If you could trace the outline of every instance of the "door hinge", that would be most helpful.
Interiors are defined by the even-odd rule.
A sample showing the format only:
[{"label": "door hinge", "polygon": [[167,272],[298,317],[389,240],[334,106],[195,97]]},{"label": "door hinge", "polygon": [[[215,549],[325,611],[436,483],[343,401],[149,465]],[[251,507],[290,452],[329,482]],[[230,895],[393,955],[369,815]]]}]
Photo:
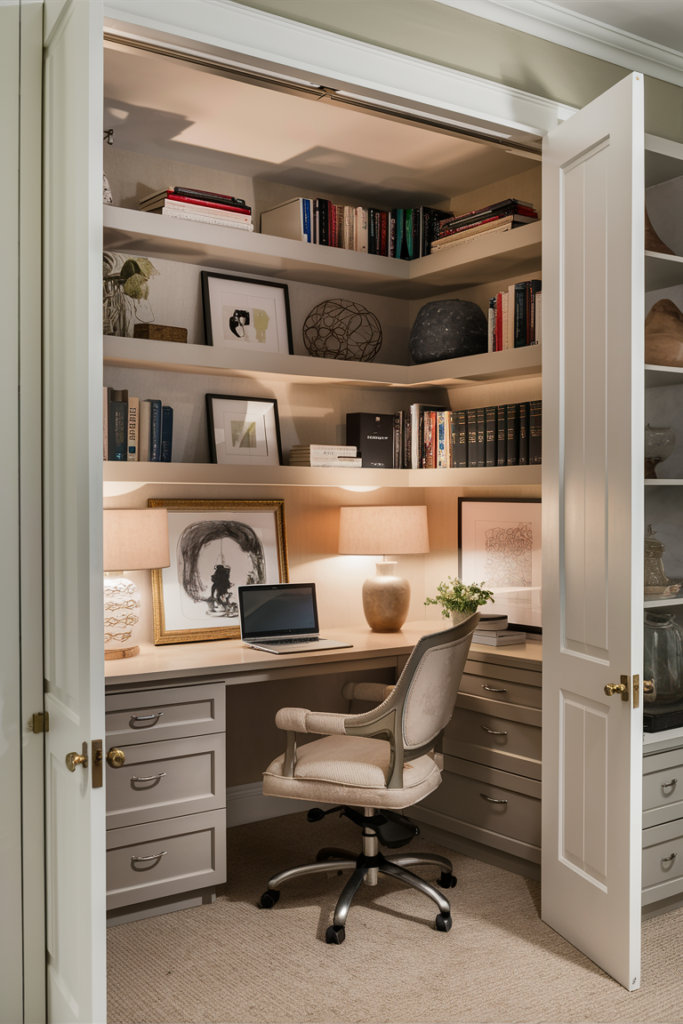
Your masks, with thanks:
[{"label": "door hinge", "polygon": [[49,732],[49,712],[41,712],[33,714],[29,722],[29,728],[32,732],[37,733]]}]

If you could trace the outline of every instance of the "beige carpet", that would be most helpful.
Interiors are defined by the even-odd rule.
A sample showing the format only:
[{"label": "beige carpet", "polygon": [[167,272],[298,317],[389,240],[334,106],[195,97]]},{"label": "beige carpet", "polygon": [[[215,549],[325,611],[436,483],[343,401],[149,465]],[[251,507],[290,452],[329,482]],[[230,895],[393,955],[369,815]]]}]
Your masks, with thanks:
[{"label": "beige carpet", "polygon": [[[453,853],[458,886],[450,892],[454,924],[449,934],[435,932],[433,903],[423,896],[384,877],[377,888],[363,887],[349,914],[346,942],[340,946],[327,946],[323,937],[345,877],[312,876],[287,885],[277,906],[268,912],[255,907],[269,875],[282,868],[313,859],[318,848],[328,845],[356,848],[358,830],[348,820],[330,816],[318,824],[308,824],[303,813],[229,830],[229,880],[215,904],[109,928],[109,1021],[124,1024],[163,1022],[254,1024],[314,1022],[318,1024],[406,1024],[416,1022],[683,1022],[683,909],[643,924],[643,985],[638,992],[629,994],[539,920],[539,884]],[[412,846],[450,855],[445,851],[417,839]],[[434,871],[417,869],[434,880]]]}]

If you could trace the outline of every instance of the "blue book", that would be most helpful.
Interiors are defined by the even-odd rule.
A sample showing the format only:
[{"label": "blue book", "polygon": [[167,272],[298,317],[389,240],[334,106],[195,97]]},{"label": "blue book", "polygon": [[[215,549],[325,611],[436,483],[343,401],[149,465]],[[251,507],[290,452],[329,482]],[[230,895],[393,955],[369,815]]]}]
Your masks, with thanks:
[{"label": "blue book", "polygon": [[306,236],[306,240],[310,243],[312,242],[311,227],[311,199],[302,198],[303,226],[303,231]]},{"label": "blue book", "polygon": [[149,461],[161,461],[162,420],[162,404],[160,400],[150,400],[151,412],[150,438],[149,449]]},{"label": "blue book", "polygon": [[163,406],[162,411],[161,450],[161,456],[160,461],[165,462],[172,462],[173,418],[173,408],[168,406]]}]

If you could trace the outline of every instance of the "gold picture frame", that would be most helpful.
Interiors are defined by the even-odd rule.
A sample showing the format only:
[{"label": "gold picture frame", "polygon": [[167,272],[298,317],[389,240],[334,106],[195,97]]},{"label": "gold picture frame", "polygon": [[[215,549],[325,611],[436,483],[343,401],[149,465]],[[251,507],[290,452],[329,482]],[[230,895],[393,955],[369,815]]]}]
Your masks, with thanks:
[{"label": "gold picture frame", "polygon": [[[284,499],[256,500],[148,499],[148,507],[168,509],[170,568],[152,570],[154,645],[236,638],[240,636],[239,619],[235,589],[242,583],[284,583],[289,581],[284,509]],[[206,625],[208,621],[223,622],[214,626]]]}]

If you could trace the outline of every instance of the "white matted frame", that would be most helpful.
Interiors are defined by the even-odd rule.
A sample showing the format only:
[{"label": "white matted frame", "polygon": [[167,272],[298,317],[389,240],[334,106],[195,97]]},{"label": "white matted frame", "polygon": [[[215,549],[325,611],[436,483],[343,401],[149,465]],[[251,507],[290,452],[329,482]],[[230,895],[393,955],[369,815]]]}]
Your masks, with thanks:
[{"label": "white matted frame", "polygon": [[206,394],[210,454],[213,463],[228,465],[250,465],[273,466],[282,465],[282,457],[277,400],[215,394]]},{"label": "white matted frame", "polygon": [[459,577],[466,583],[475,582],[494,592],[496,613],[508,615],[510,627],[540,633],[542,625],[541,499],[514,499],[458,498]]},{"label": "white matted frame", "polygon": [[245,277],[201,271],[201,282],[206,345],[240,351],[253,351],[292,354],[293,350],[288,288],[285,283],[261,281]]},{"label": "white matted frame", "polygon": [[211,500],[149,499],[148,507],[167,508],[171,567],[152,570],[154,625],[154,641],[157,645],[240,637],[239,614],[236,587],[245,584],[265,584],[289,582],[284,516],[284,500]]}]

